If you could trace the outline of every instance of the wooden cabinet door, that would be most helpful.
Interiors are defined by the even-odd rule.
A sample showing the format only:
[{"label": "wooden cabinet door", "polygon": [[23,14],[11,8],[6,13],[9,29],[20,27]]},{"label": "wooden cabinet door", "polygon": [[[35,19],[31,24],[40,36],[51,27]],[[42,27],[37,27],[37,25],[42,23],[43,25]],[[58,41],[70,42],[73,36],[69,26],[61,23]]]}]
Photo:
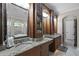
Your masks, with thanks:
[{"label": "wooden cabinet door", "polygon": [[55,40],[55,50],[58,48],[59,44],[59,39],[57,37]]},{"label": "wooden cabinet door", "polygon": [[40,56],[40,46],[39,46],[37,47],[36,47],[32,49],[31,49],[29,54],[26,55],[29,56]]},{"label": "wooden cabinet door", "polygon": [[53,52],[55,51],[55,38],[49,46],[49,50]]},{"label": "wooden cabinet door", "polygon": [[55,39],[55,51],[61,44],[61,36],[60,36],[56,38]]},{"label": "wooden cabinet door", "polygon": [[61,45],[61,35],[59,38],[59,45]]},{"label": "wooden cabinet door", "polygon": [[41,56],[48,56],[49,54],[49,46],[50,42],[48,42],[46,43],[41,45]]},{"label": "wooden cabinet door", "polygon": [[61,36],[54,38],[53,42],[49,45],[49,50],[53,52],[61,45]]},{"label": "wooden cabinet door", "polygon": [[57,38],[57,42],[59,43],[55,43],[59,46],[61,45],[61,36],[60,36],[58,37]]},{"label": "wooden cabinet door", "polygon": [[15,56],[40,56],[40,46],[36,47],[35,47],[29,50],[24,52],[17,55]]}]

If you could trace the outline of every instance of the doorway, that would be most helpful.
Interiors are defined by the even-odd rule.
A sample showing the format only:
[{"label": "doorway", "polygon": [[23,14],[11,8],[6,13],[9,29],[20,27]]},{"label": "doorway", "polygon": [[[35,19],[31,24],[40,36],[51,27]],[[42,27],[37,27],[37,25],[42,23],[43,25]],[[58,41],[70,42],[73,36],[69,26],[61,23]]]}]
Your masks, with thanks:
[{"label": "doorway", "polygon": [[71,47],[76,46],[77,46],[77,18],[72,16],[67,16],[69,17],[65,17],[63,23],[63,28],[64,36],[63,34],[64,38],[64,44],[67,46],[73,46]]}]

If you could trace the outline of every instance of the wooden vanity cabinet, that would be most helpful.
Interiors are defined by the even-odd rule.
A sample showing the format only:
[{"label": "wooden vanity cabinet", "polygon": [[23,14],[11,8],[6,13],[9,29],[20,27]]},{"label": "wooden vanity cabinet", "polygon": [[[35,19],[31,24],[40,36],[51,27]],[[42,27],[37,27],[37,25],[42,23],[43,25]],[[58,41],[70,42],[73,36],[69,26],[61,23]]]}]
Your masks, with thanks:
[{"label": "wooden vanity cabinet", "polygon": [[52,42],[48,42],[41,45],[41,56],[48,56],[49,54],[49,44]]},{"label": "wooden vanity cabinet", "polygon": [[36,46],[38,47],[35,47],[27,51],[25,51],[15,56],[40,56],[40,46]]},{"label": "wooden vanity cabinet", "polygon": [[49,50],[53,52],[61,45],[61,36],[54,38],[53,42],[49,45]]},{"label": "wooden vanity cabinet", "polygon": [[48,56],[49,54],[49,46],[50,42],[46,42],[46,43],[40,45],[31,49],[27,51],[25,51],[15,56]]}]

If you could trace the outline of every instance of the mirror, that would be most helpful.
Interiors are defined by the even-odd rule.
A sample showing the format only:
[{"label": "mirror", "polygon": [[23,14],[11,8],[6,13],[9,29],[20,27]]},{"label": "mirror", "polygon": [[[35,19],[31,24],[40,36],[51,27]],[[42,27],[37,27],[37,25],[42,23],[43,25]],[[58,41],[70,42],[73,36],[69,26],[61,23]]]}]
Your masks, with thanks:
[{"label": "mirror", "polygon": [[13,4],[8,3],[7,5],[6,3],[6,8],[7,12],[6,10],[7,14],[7,37],[11,37],[12,36],[16,38],[16,37],[27,36],[27,31],[29,30],[27,30],[28,16],[28,9],[25,9],[24,7],[11,3]]},{"label": "mirror", "polygon": [[45,34],[49,34],[50,32],[50,18],[49,11],[46,6],[43,5],[43,13],[42,11],[43,17],[43,33]]}]

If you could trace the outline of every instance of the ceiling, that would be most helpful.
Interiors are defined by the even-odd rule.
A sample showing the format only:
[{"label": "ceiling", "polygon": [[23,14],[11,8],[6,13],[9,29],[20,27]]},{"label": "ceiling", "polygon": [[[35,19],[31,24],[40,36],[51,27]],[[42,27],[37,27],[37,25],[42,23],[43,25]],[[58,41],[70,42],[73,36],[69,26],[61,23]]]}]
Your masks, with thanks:
[{"label": "ceiling", "polygon": [[79,9],[79,3],[46,3],[47,6],[51,9],[55,11],[55,14],[59,14],[69,11]]}]

